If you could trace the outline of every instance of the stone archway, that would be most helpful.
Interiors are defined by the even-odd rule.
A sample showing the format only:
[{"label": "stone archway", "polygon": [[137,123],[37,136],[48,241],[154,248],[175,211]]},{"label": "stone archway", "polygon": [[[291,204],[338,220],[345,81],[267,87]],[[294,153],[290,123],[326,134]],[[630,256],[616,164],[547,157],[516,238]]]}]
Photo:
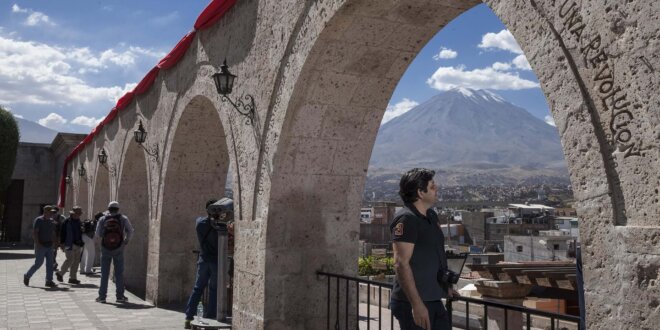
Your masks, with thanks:
[{"label": "stone archway", "polygon": [[144,298],[147,284],[147,264],[149,244],[150,213],[147,174],[147,166],[144,152],[136,143],[128,143],[121,168],[116,200],[120,203],[120,212],[128,217],[134,229],[134,234],[125,249],[124,256],[125,260],[124,279],[126,289],[138,296]]},{"label": "stone archway", "polygon": [[226,138],[218,112],[210,100],[203,96],[196,96],[182,110],[174,132],[165,165],[160,223],[151,229],[161,237],[152,243],[150,253],[150,260],[157,260],[157,264],[149,269],[157,273],[158,281],[150,281],[148,287],[150,299],[157,305],[164,305],[184,302],[188,297],[194,284],[197,258],[192,251],[200,249],[194,224],[197,217],[206,215],[205,202],[212,198],[218,199],[224,196],[229,163]]},{"label": "stone archway", "polygon": [[112,159],[107,161],[110,163],[107,168],[98,163],[96,171],[96,175],[93,188],[92,202],[89,210],[84,211],[86,212],[88,218],[92,218],[95,213],[102,212],[107,209],[107,206],[110,201],[110,185],[109,176],[117,176],[115,164]]},{"label": "stone archway", "polygon": [[[311,5],[302,9],[307,11],[294,47],[299,53],[292,55],[287,66],[291,70],[274,92],[287,106],[281,125],[267,125],[264,141],[279,140],[272,148],[272,172],[257,171],[257,190],[263,187],[269,192],[264,199],[255,202],[253,220],[261,219],[260,212],[266,212],[267,225],[245,222],[240,225],[266,232],[262,279],[257,296],[263,295],[263,311],[248,305],[248,301],[240,301],[234,310],[238,327],[322,328],[324,319],[317,312],[324,304],[323,283],[313,275],[319,269],[354,275],[356,268],[359,204],[370,153],[381,118],[393,89],[407,66],[427,40],[452,19],[479,1],[442,1],[373,2],[357,1]],[[612,10],[625,11],[625,21],[654,21],[641,3],[602,8],[600,4],[572,5],[572,1],[529,2],[492,0],[486,1],[518,40],[540,80],[560,132],[580,213],[585,220],[581,233],[584,246],[588,316],[591,326],[603,326],[612,320],[631,326],[652,325],[654,321],[633,317],[638,310],[648,310],[646,304],[657,305],[657,287],[650,284],[657,276],[658,257],[647,256],[637,268],[619,269],[619,262],[631,263],[644,248],[631,239],[644,231],[629,225],[657,226],[657,181],[657,149],[643,145],[657,138],[658,117],[648,117],[648,107],[659,98],[650,85],[653,68],[649,62],[622,55],[625,47],[633,47],[632,38],[643,44],[652,41],[650,29],[638,33],[613,17],[603,17]],[[256,254],[238,250],[247,261],[237,265],[239,291],[255,278],[250,257]],[[598,240],[626,242],[628,253]],[[607,303],[613,291],[628,302]],[[639,50],[638,56],[657,58],[651,51]],[[633,289],[623,285],[634,279],[642,284]],[[625,74],[635,61],[635,74]],[[263,324],[251,317],[256,314],[263,316]],[[660,316],[656,311],[652,319],[657,321]],[[603,31],[600,26],[614,27]]]}]

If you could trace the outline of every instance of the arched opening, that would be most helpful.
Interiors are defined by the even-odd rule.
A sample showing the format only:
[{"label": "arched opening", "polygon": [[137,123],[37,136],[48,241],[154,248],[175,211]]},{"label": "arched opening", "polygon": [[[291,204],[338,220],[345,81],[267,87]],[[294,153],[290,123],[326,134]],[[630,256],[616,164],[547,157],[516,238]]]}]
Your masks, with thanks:
[{"label": "arched opening", "polygon": [[[321,269],[355,276],[358,250],[359,213],[368,163],[380,123],[392,92],[408,65],[430,38],[451,20],[479,2],[473,1],[459,3],[454,1],[413,1],[404,3],[347,1],[333,16],[316,39],[292,93],[277,152],[274,158],[268,214],[268,228],[278,228],[267,232],[264,291],[267,298],[264,307],[264,327],[300,324],[305,328],[322,328],[324,319],[312,313],[300,313],[301,310],[317,310],[322,308],[325,297],[316,293],[325,285],[314,276],[314,272]],[[512,9],[496,3],[500,11],[507,14],[507,23],[513,33],[528,36],[526,22],[537,13],[530,7]],[[532,67],[538,61],[561,58],[562,52],[556,49],[543,49],[546,53],[536,50],[545,46],[524,37],[520,42],[525,50],[533,49]],[[574,89],[564,88],[564,97],[581,101],[583,96]],[[548,86],[547,71],[537,72],[545,90]],[[548,35],[547,26],[533,24],[539,34]],[[602,164],[602,158],[595,156],[593,164]],[[546,92],[546,96],[551,100],[553,95]],[[593,176],[602,179],[601,172]],[[283,263],[297,267],[282,267]],[[274,205],[287,205],[281,209]]]},{"label": "arched opening", "polygon": [[[126,289],[144,299],[147,285],[147,262],[149,242],[150,213],[146,162],[144,152],[135,142],[129,141],[120,172],[121,174],[118,189],[117,200],[120,205],[120,213],[128,217],[134,229],[134,233],[129,243],[125,248],[124,259],[125,257],[124,280]],[[100,173],[106,177],[106,183],[108,176],[104,168]]]},{"label": "arched opening", "polygon": [[158,265],[152,270],[157,271],[157,286],[153,288],[153,302],[159,305],[184,303],[187,299],[194,284],[197,258],[193,251],[200,249],[194,224],[197,217],[206,215],[205,204],[207,200],[213,198],[218,199],[224,196],[229,164],[229,159],[225,134],[217,111],[211,102],[204,97],[199,96],[193,99],[185,108],[176,126],[166,166],[160,225],[154,227],[159,234],[160,240],[152,245],[150,260],[158,260]]},{"label": "arched opening", "polygon": [[94,214],[105,211],[110,200],[110,186],[109,175],[116,175],[116,169],[114,168],[115,164],[111,159],[107,161],[111,164],[105,166],[112,166],[108,167],[114,171],[110,174],[108,169],[99,163],[97,170],[93,190],[94,188],[93,198],[90,209],[85,211],[89,218],[93,217]]}]

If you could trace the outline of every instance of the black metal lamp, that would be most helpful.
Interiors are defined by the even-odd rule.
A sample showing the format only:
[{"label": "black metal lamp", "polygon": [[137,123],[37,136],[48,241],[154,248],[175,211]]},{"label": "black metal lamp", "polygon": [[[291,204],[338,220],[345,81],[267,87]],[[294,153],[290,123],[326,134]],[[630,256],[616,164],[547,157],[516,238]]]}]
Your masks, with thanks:
[{"label": "black metal lamp", "polygon": [[141,120],[140,119],[138,129],[134,131],[134,133],[135,141],[140,145],[145,142],[147,134],[146,130],[144,128]]},{"label": "black metal lamp", "polygon": [[229,72],[229,70],[225,59],[220,69],[220,72],[213,74],[212,77],[215,83],[217,92],[221,95],[221,100],[224,102],[229,102],[239,113],[247,118],[246,124],[250,124],[253,125],[255,113],[255,106],[254,99],[251,95],[247,94],[242,97],[245,101],[244,103],[240,98],[233,102],[229,96],[233,90],[234,81],[237,76]]},{"label": "black metal lamp", "polygon": [[85,168],[83,163],[82,165],[81,163],[80,168],[78,168],[78,173],[81,178],[87,182],[89,182],[89,180],[86,174],[87,173]]},{"label": "black metal lamp", "polygon": [[159,156],[159,149],[157,143],[148,148],[143,145],[146,140],[147,132],[144,128],[141,119],[139,122],[138,129],[134,131],[134,136],[136,143],[142,147],[148,155],[154,157],[158,162]]},{"label": "black metal lamp", "polygon": [[111,175],[115,176],[116,172],[116,170],[115,166],[111,164],[108,167],[108,156],[104,149],[102,149],[98,156],[99,163],[110,172]]},{"label": "black metal lamp", "polygon": [[108,157],[104,149],[102,149],[98,156],[99,163],[103,165],[105,165],[107,163]]}]

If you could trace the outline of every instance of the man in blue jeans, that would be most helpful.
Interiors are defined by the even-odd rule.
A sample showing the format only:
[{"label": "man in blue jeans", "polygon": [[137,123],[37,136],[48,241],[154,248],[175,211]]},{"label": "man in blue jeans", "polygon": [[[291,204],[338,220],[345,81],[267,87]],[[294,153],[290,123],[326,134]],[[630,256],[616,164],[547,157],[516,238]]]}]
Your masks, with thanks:
[{"label": "man in blue jeans", "polygon": [[108,284],[110,267],[110,263],[113,262],[116,288],[116,302],[123,303],[129,300],[124,294],[123,269],[124,271],[124,250],[132,236],[134,230],[128,218],[124,215],[119,213],[119,202],[113,201],[108,204],[108,212],[98,222],[95,236],[101,241],[101,281],[99,291],[99,295],[96,299],[96,302],[105,303],[106,299]]},{"label": "man in blue jeans", "polygon": [[[233,214],[233,200],[225,198],[222,208],[212,207],[218,200],[212,199],[206,202],[207,217],[200,217],[196,219],[196,231],[200,247],[200,253],[197,264],[197,270],[196,281],[191,295],[187,304],[185,312],[186,316],[184,327],[190,330],[192,321],[204,290],[208,284],[209,288],[209,300],[204,312],[204,318],[216,319],[217,308],[218,252],[218,233],[216,229],[215,223],[219,221],[224,222],[232,220],[226,215]],[[228,224],[228,230],[233,231],[233,225]],[[224,208],[226,212],[218,211]]]},{"label": "man in blue jeans", "polygon": [[35,262],[24,276],[24,285],[28,287],[30,279],[34,274],[42,265],[45,258],[46,262],[46,279],[45,286],[50,287],[57,287],[53,280],[55,234],[55,223],[52,218],[53,213],[53,207],[49,205],[44,206],[42,215],[35,219],[33,225],[33,234],[35,253]]}]

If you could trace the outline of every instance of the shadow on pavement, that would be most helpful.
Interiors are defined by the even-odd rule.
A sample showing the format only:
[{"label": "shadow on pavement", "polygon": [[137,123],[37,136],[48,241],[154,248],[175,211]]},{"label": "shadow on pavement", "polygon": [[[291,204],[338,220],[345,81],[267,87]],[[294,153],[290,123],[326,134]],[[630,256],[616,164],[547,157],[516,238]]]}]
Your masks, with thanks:
[{"label": "shadow on pavement", "polygon": [[68,287],[59,286],[57,287],[35,287],[41,289],[45,291],[68,291],[71,289]]},{"label": "shadow on pavement", "polygon": [[113,305],[118,308],[125,309],[130,309],[134,310],[141,309],[149,309],[154,308],[156,307],[152,305],[136,304],[128,302],[126,303],[108,303],[106,304]]},{"label": "shadow on pavement", "polygon": [[6,260],[27,259],[32,259],[35,257],[33,253],[12,253],[0,252],[0,260]]}]

